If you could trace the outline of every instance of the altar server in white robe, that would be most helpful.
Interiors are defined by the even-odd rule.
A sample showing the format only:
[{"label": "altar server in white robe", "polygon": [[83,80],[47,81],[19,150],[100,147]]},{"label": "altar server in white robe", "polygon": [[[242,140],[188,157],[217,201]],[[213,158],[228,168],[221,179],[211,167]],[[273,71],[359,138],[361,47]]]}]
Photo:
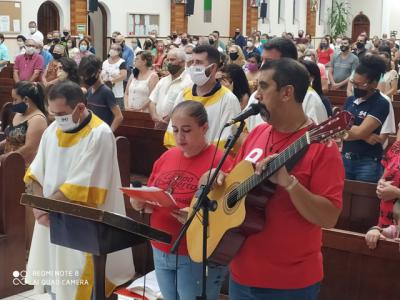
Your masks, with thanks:
[{"label": "altar server in white robe", "polygon": [[[49,111],[55,116],[55,120],[47,129],[42,137],[36,157],[25,175],[25,182],[32,184],[33,194],[59,200],[71,202],[125,215],[124,198],[119,190],[121,186],[115,140],[114,136],[109,126],[86,108],[84,97],[80,87],[74,83],[67,81],[54,86],[49,93]],[[36,220],[27,268],[26,284],[50,286],[52,295],[58,300],[90,300],[93,282],[93,263],[92,256],[86,253],[53,244],[50,241],[49,220],[47,212],[33,209]],[[113,289],[131,279],[134,275],[134,269],[131,248],[108,254],[106,269],[106,292],[109,296]]]}]

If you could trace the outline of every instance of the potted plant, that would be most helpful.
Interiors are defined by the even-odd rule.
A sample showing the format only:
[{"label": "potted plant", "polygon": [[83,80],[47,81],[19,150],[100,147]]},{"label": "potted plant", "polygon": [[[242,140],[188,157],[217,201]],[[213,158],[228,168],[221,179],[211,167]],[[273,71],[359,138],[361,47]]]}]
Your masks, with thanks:
[{"label": "potted plant", "polygon": [[331,32],[331,34],[335,37],[343,35],[347,32],[348,27],[350,23],[351,12],[350,8],[350,4],[346,1],[338,0],[334,0],[332,4],[332,8],[328,10],[328,16],[329,14],[328,22]]}]

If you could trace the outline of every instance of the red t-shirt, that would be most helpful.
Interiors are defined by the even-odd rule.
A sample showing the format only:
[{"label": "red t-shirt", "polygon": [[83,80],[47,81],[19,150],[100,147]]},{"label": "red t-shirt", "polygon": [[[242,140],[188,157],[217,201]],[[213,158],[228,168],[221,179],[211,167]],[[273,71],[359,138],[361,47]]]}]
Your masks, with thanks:
[{"label": "red t-shirt", "polygon": [[318,62],[323,64],[325,65],[329,63],[330,63],[331,55],[335,52],[330,48],[325,49],[327,50],[322,51],[321,49],[317,49],[318,61]]},{"label": "red t-shirt", "polygon": [[[216,148],[214,145],[210,145],[199,154],[193,157],[185,157],[180,149],[176,147],[169,150],[162,155],[155,163],[150,177],[148,182],[148,186],[155,186],[165,190],[172,189],[172,194],[177,203],[180,208],[184,208],[190,206],[191,201],[198,187],[198,183],[202,175],[209,170]],[[151,226],[167,232],[172,235],[172,240],[171,244],[166,244],[152,241],[152,245],[158,249],[165,252],[169,252],[172,245],[176,239],[182,226],[174,217],[170,214],[172,210],[167,208],[154,208],[150,220]],[[177,252],[181,255],[188,255],[186,241],[184,237]],[[216,167],[223,155],[222,151],[218,150],[212,168]],[[232,163],[228,157],[222,170],[226,170]]]},{"label": "red t-shirt", "polygon": [[[386,181],[393,181],[392,184],[397,187],[400,187],[400,151],[400,141],[396,141],[391,147],[385,155],[381,162],[385,169],[383,177]],[[393,224],[393,214],[392,212],[394,204],[397,199],[389,200],[386,201],[382,199],[380,202],[380,213],[378,226],[382,227],[386,227]]]},{"label": "red t-shirt", "polygon": [[[235,282],[247,286],[278,289],[294,289],[307,287],[322,280],[323,274],[321,247],[321,239],[322,235],[320,227],[310,223],[302,217],[292,203],[288,194],[282,187],[278,187],[266,206],[265,213],[265,226],[261,232],[250,236],[230,264],[231,274]],[[329,199],[336,207],[340,208],[342,204],[342,196],[344,184],[344,167],[336,143],[332,142],[330,146],[322,144],[312,144],[305,155],[300,159],[290,173],[296,176],[300,183],[311,192]],[[251,132],[239,151],[236,162],[245,159],[255,162],[263,159],[273,143],[273,152],[280,152],[306,132],[306,128],[294,134],[281,133],[275,130],[270,134],[271,126],[267,124],[261,124]]]}]

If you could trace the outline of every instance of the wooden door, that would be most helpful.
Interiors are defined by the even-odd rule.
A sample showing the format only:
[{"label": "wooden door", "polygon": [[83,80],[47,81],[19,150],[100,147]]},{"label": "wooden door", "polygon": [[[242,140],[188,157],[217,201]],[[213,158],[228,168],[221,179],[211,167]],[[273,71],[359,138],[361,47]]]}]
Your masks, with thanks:
[{"label": "wooden door", "polygon": [[235,29],[238,28],[241,30],[242,34],[243,34],[243,6],[243,0],[231,0],[230,3],[230,29],[229,33],[230,37],[234,37]]},{"label": "wooden door", "polygon": [[352,41],[354,42],[356,41],[359,34],[366,31],[368,38],[370,34],[370,21],[368,17],[361,12],[353,19],[352,26]]},{"label": "wooden door", "polygon": [[37,19],[38,30],[43,33],[43,34],[45,38],[47,33],[56,30],[61,30],[60,27],[60,19],[59,12],[56,6],[52,2],[48,1],[45,1],[39,8]]}]

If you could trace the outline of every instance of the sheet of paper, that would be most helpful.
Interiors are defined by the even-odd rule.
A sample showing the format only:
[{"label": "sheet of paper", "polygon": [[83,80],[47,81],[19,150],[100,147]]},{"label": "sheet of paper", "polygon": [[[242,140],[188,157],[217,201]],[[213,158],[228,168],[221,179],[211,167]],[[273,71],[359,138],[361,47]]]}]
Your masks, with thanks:
[{"label": "sheet of paper", "polygon": [[13,31],[16,32],[20,32],[20,20],[18,19],[14,19],[13,22]]},{"label": "sheet of paper", "polygon": [[10,32],[10,18],[9,16],[1,15],[0,16],[0,32]]}]

